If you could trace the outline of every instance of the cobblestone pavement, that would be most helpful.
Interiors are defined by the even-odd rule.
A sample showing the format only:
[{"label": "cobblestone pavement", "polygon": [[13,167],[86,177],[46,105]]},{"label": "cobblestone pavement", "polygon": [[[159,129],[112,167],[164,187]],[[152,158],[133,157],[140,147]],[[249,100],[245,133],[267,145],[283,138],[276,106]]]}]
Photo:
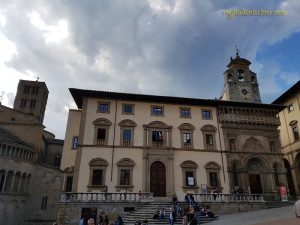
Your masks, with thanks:
[{"label": "cobblestone pavement", "polygon": [[286,206],[286,207],[271,209],[265,209],[254,211],[241,213],[237,213],[228,215],[220,215],[218,220],[212,222],[208,224],[210,225],[272,225],[300,225],[300,219],[296,219],[295,214],[294,216],[293,206]]}]

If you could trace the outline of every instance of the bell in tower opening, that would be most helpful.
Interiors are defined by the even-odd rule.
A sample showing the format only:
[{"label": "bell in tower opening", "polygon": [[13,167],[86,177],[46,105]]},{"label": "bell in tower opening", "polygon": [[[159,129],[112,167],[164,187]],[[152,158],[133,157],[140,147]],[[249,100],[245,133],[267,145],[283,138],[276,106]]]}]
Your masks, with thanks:
[{"label": "bell in tower opening", "polygon": [[231,56],[230,62],[227,66],[229,69],[224,72],[225,87],[225,91],[220,99],[225,100],[242,102],[261,103],[261,100],[259,90],[259,86],[257,80],[256,73],[252,72],[249,68],[251,62],[246,59],[240,57],[238,48],[236,51],[236,57],[233,59]]}]

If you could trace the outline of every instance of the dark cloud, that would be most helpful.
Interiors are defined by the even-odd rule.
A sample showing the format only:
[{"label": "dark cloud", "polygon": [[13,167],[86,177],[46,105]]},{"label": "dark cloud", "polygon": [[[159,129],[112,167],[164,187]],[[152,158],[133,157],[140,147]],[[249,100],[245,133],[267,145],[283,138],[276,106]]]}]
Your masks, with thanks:
[{"label": "dark cloud", "polygon": [[[19,1],[1,1],[1,12],[6,18],[6,25],[0,28],[0,32],[9,40],[15,44],[17,52],[12,59],[6,62],[6,66],[14,69],[22,74],[26,74],[30,71],[37,75],[47,83],[50,93],[45,122],[47,129],[55,133],[60,139],[64,137],[67,114],[66,108],[75,107],[74,103],[68,91],[69,87],[126,92],[130,92],[203,98],[214,98],[220,96],[223,86],[223,73],[230,58],[235,52],[235,43],[239,46],[241,56],[253,60],[262,45],[267,44],[271,45],[288,37],[291,33],[299,32],[300,26],[300,5],[296,0],[284,1],[187,1],[183,0],[171,1],[150,0],[146,1],[121,0],[117,1],[58,1]],[[67,21],[69,35],[58,42],[47,42],[45,38],[52,33],[46,28],[41,29],[33,25],[29,15],[36,11],[47,27],[55,27],[61,19]],[[229,19],[223,14],[223,10],[243,8],[261,10],[287,9],[288,16],[266,16],[260,17],[242,16]],[[270,84],[258,73],[262,96],[270,94]],[[279,76],[282,68],[272,73],[266,69],[267,65],[261,68],[259,62],[255,62],[255,67],[267,73],[270,80],[275,80],[273,76]]]}]

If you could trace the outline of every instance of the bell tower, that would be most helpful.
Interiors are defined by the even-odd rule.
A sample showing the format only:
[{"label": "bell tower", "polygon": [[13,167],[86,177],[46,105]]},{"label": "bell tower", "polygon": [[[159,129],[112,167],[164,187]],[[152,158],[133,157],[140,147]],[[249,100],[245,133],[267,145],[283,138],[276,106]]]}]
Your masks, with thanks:
[{"label": "bell tower", "polygon": [[239,51],[240,50],[236,49],[236,56],[234,60],[231,56],[230,62],[227,66],[229,69],[224,72],[225,86],[225,92],[222,98],[223,100],[243,102],[261,103],[261,100],[259,90],[259,86],[257,80],[256,73],[252,72],[249,68],[251,62],[239,56]]}]

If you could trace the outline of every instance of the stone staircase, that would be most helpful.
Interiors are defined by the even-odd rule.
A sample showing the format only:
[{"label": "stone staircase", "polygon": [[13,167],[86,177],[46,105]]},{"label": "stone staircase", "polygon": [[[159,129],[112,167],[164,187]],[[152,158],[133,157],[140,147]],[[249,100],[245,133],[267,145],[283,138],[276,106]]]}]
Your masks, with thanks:
[{"label": "stone staircase", "polygon": [[294,205],[295,201],[268,201],[267,203],[266,201],[266,205],[265,203],[267,209],[278,208],[286,206]]},{"label": "stone staircase", "polygon": [[[169,214],[169,210],[171,206],[171,202],[162,201],[158,202],[159,201],[155,201],[153,202],[147,203],[135,209],[135,211],[129,212],[125,215],[122,216],[125,225],[134,225],[135,222],[138,217],[141,222],[142,222],[144,218],[148,218],[149,224],[161,225],[165,225],[169,224],[168,219]],[[152,219],[153,214],[156,209],[159,211],[162,209],[164,209],[166,213],[166,219],[159,220],[157,221]],[[211,218],[199,215],[201,224],[208,223],[212,221],[218,219],[216,218]],[[182,216],[178,217],[177,216],[177,220],[175,224],[182,224]],[[183,209],[185,204],[184,202],[180,202],[181,209]]]}]

